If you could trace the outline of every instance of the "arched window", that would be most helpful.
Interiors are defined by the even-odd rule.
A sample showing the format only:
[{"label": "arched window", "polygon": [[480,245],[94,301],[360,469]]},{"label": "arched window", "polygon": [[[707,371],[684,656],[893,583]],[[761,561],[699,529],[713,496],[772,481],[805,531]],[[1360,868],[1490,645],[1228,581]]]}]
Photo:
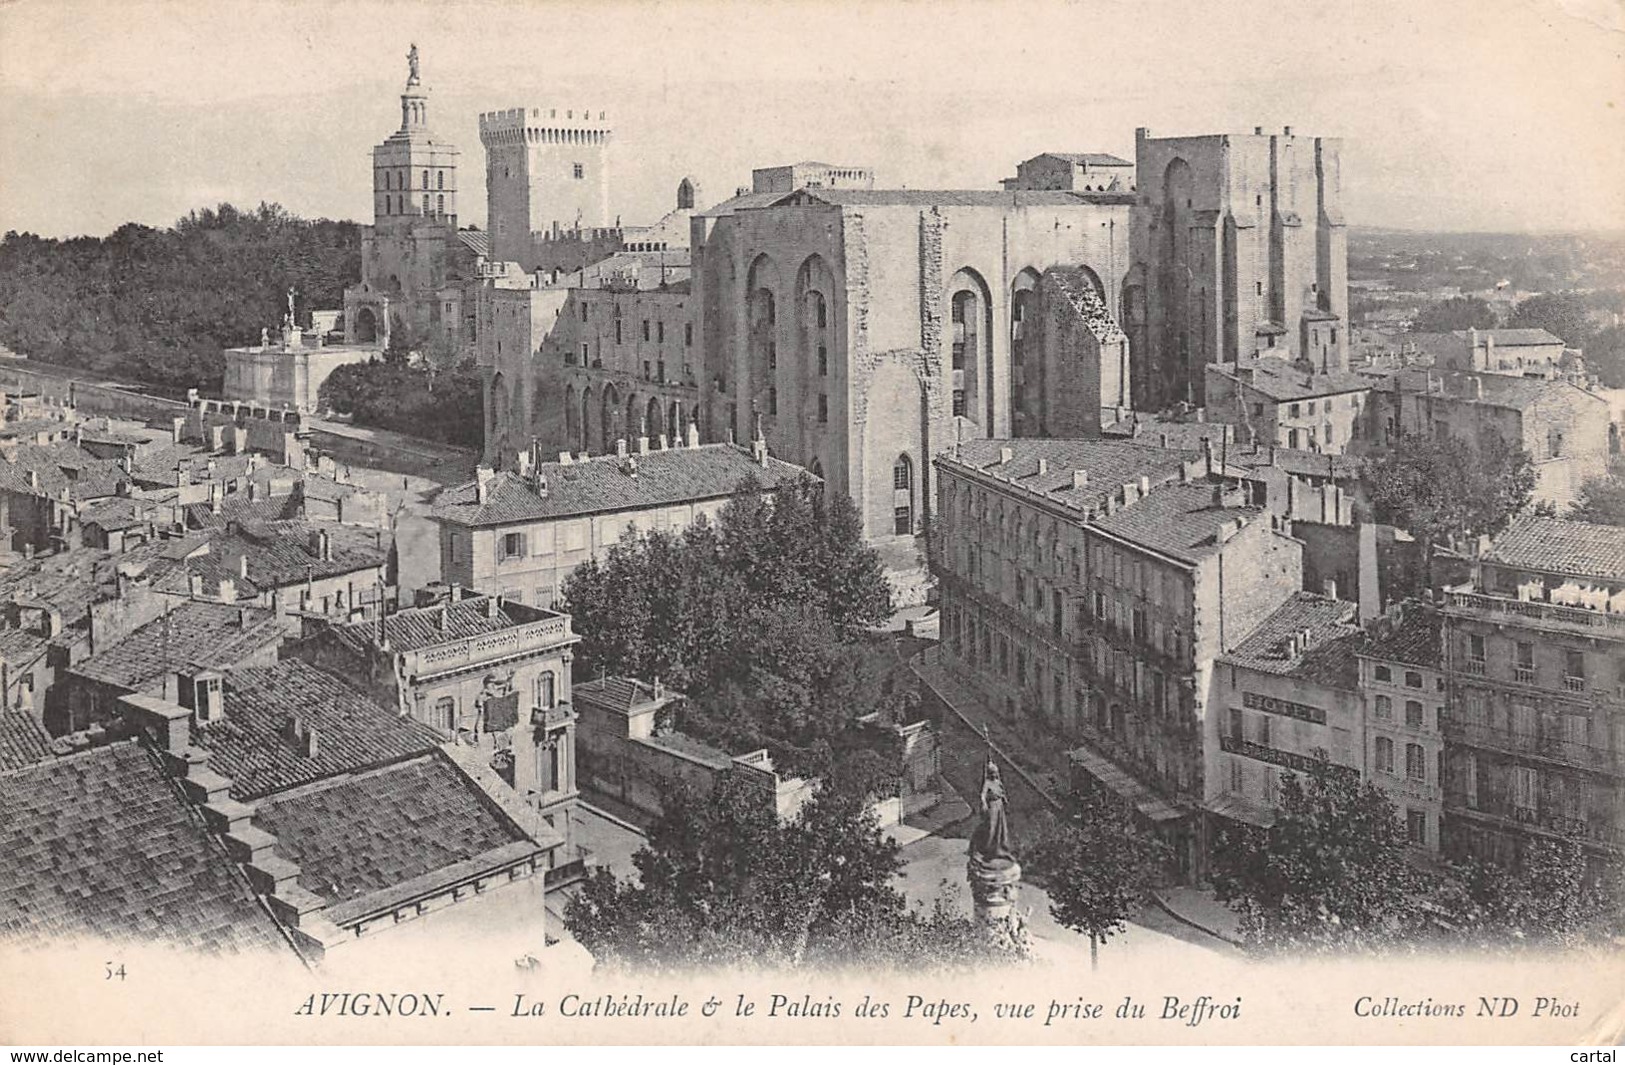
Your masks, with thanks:
[{"label": "arched window", "polygon": [[442,194],[437,196],[436,213],[437,217],[443,217],[445,212],[445,198]]},{"label": "arched window", "polygon": [[445,189],[444,180],[445,176],[443,170],[437,172],[437,189]]},{"label": "arched window", "polygon": [[422,188],[426,190],[430,187],[429,176],[429,172],[426,168],[422,173]]},{"label": "arched window", "polygon": [[555,681],[554,674],[550,671],[539,674],[537,681],[537,704],[540,708],[549,709],[556,705],[555,692]]},{"label": "arched window", "polygon": [[424,215],[428,215],[430,210],[430,197],[428,193],[424,193],[422,196],[422,212]]},{"label": "arched window", "polygon": [[397,195],[396,200],[396,213],[401,215],[405,213],[403,196]]},{"label": "arched window", "polygon": [[894,502],[894,534],[899,535],[911,535],[913,531],[913,479],[912,462],[908,455],[902,454],[898,458],[893,468]]}]

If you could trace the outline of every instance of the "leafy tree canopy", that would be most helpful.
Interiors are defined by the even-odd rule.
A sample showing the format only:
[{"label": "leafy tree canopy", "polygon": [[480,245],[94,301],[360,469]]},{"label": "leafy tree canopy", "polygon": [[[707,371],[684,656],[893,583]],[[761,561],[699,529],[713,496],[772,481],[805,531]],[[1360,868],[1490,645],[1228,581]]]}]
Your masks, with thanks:
[{"label": "leafy tree canopy", "polygon": [[1520,301],[1514,308],[1507,324],[1512,327],[1545,329],[1570,346],[1583,347],[1598,330],[1591,320],[1591,306],[1585,294],[1574,292],[1548,292]]},{"label": "leafy tree canopy", "polygon": [[606,559],[581,566],[563,584],[565,603],[583,637],[577,657],[579,677],[613,674],[661,679],[690,696],[681,723],[683,730],[729,749],[768,748],[782,769],[815,776],[829,770],[837,753],[876,742],[869,732],[860,737],[850,725],[872,711],[911,712],[915,689],[888,643],[867,632],[890,613],[890,594],[875,552],[863,543],[856,512],[845,495],[829,500],[809,482],[780,490],[770,505],[757,490],[745,490],[726,506],[716,526],[701,521],[680,533],[654,531],[612,547]]},{"label": "leafy tree canopy", "polygon": [[1604,475],[1586,480],[1565,517],[1576,521],[1625,526],[1625,458],[1616,457]]},{"label": "leafy tree canopy", "polygon": [[1169,857],[1166,845],[1137,829],[1122,810],[1092,793],[1079,797],[1080,807],[1071,818],[1048,829],[1023,855],[1024,871],[1043,886],[1051,901],[1051,914],[1059,924],[1089,936],[1092,947],[1124,929],[1137,903],[1155,883]]},{"label": "leafy tree canopy", "polygon": [[483,442],[483,398],[481,377],[472,356],[444,371],[437,371],[432,364],[409,365],[404,355],[395,358],[386,353],[385,359],[344,365],[336,368],[322,384],[320,400],[324,408],[351,416],[357,423],[478,448]]},{"label": "leafy tree canopy", "polygon": [[257,343],[261,328],[276,326],[285,314],[287,288],[295,288],[300,309],[342,306],[343,289],[360,278],[360,229],[352,222],[297,219],[277,204],[264,204],[247,212],[228,204],[192,212],[167,230],[127,223],[105,238],[44,239],[32,234],[7,233],[0,245],[0,342],[35,360],[135,379],[175,394],[193,386],[218,395],[224,378],[223,348]]},{"label": "leafy tree canopy", "polygon": [[1498,534],[1528,502],[1537,481],[1533,461],[1526,451],[1491,433],[1476,449],[1462,438],[1407,434],[1399,438],[1386,453],[1366,463],[1365,478],[1375,519],[1406,529],[1428,544],[1450,544],[1468,537]]},{"label": "leafy tree canopy", "polygon": [[1218,896],[1239,912],[1244,942],[1255,949],[1305,951],[1376,949],[1415,935],[1421,927],[1412,899],[1419,881],[1406,856],[1407,839],[1394,807],[1372,783],[1361,783],[1356,775],[1328,764],[1307,773],[1284,774],[1275,823],[1268,830],[1245,825],[1223,831],[1214,849],[1213,883]]},{"label": "leafy tree canopy", "polygon": [[1411,331],[1422,333],[1441,333],[1472,328],[1483,329],[1495,328],[1498,324],[1496,312],[1487,301],[1477,297],[1467,296],[1457,296],[1421,308],[1411,326]]},{"label": "leafy tree canopy", "polygon": [[816,969],[836,967],[938,969],[1017,959],[1023,952],[1021,944],[996,938],[940,903],[929,913],[911,909],[892,883],[902,864],[896,844],[881,833],[860,785],[837,779],[825,786],[792,822],[782,823],[742,777],[724,774],[707,797],[680,789],[672,793],[644,848],[633,857],[638,877],[621,882],[608,869],[597,869],[566,910],[565,926],[603,966],[680,970],[721,966]]}]

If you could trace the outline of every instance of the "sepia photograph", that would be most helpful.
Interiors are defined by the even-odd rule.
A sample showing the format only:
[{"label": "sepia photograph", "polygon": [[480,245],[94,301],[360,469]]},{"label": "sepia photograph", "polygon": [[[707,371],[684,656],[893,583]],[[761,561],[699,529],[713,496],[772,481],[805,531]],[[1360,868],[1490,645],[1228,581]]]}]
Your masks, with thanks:
[{"label": "sepia photograph", "polygon": [[0,25],[0,1043],[26,1047],[696,1044],[1616,1046],[1625,1039],[1625,12],[1621,0],[878,0],[9,0]]}]

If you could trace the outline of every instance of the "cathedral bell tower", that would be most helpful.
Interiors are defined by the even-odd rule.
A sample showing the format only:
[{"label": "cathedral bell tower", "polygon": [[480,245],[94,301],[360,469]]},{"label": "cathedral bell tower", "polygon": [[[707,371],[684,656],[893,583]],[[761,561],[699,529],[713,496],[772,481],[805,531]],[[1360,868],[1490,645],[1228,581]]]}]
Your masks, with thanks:
[{"label": "cathedral bell tower", "polygon": [[457,228],[457,180],[458,148],[437,138],[428,126],[429,90],[422,80],[418,49],[413,43],[407,56],[409,72],[401,97],[401,128],[374,149],[375,226],[394,227],[430,219]]}]

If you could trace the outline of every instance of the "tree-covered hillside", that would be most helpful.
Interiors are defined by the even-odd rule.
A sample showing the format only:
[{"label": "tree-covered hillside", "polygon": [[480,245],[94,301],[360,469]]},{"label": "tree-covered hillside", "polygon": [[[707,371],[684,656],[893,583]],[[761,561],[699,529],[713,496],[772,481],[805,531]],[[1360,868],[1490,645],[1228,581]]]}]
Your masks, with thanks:
[{"label": "tree-covered hillside", "polygon": [[192,386],[218,396],[223,374],[222,348],[257,343],[262,327],[276,327],[285,312],[287,289],[294,288],[300,323],[309,326],[309,308],[341,308],[344,288],[359,281],[360,237],[356,223],[295,218],[279,205],[262,203],[256,210],[241,211],[229,204],[193,212],[165,230],[128,223],[106,237],[59,240],[9,232],[0,243],[0,342],[33,359],[144,382],[175,393]]}]

